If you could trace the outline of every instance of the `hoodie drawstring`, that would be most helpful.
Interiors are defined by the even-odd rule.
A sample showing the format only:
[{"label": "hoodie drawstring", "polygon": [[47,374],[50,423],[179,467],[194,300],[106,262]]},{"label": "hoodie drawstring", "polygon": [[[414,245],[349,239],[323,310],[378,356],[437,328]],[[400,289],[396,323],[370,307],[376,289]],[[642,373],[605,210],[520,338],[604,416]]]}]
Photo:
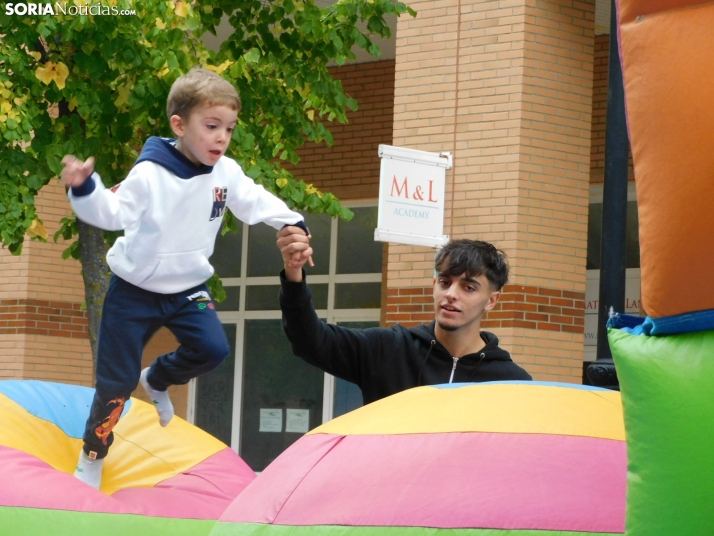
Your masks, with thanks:
[{"label": "hoodie drawstring", "polygon": [[480,365],[485,357],[485,353],[481,351],[478,362],[474,365],[474,369],[468,381],[472,382]]},{"label": "hoodie drawstring", "polygon": [[429,357],[431,352],[434,347],[436,343],[436,340],[432,339],[430,343],[430,347],[423,361],[419,370],[417,386],[421,386],[421,382],[422,372]]}]

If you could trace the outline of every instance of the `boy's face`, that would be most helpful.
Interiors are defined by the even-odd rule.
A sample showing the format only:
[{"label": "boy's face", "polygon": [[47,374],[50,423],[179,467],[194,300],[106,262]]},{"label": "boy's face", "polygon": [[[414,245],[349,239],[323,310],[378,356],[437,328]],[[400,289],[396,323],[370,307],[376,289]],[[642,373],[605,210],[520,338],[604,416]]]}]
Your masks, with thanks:
[{"label": "boy's face", "polygon": [[228,148],[237,120],[237,111],[225,105],[199,105],[192,110],[187,121],[177,115],[171,116],[170,121],[172,129],[177,138],[177,148],[195,164],[215,165]]}]

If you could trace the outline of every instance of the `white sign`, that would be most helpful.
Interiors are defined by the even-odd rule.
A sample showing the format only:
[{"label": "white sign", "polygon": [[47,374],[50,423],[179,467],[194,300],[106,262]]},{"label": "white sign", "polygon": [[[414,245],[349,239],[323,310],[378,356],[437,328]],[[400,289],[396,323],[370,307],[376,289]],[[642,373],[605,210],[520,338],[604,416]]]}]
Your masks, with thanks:
[{"label": "white sign", "polygon": [[309,429],[309,409],[286,409],[286,432],[308,433]]},{"label": "white sign", "polygon": [[260,408],[260,417],[259,432],[282,432],[283,416],[282,409],[274,409]]},{"label": "white sign", "polygon": [[[599,296],[599,284],[600,270],[587,270],[587,277],[585,299],[585,335],[584,339],[585,349],[585,360],[592,361],[596,358],[597,335],[598,331]],[[632,315],[640,315],[641,309],[640,286],[640,269],[627,269],[625,285],[625,311],[615,311]]]},{"label": "white sign", "polygon": [[381,159],[379,204],[378,211],[378,226],[375,232],[375,240],[389,242],[437,247],[447,244],[449,237],[443,234],[445,195],[445,170],[452,167],[451,153],[433,153],[379,144],[379,155]]}]

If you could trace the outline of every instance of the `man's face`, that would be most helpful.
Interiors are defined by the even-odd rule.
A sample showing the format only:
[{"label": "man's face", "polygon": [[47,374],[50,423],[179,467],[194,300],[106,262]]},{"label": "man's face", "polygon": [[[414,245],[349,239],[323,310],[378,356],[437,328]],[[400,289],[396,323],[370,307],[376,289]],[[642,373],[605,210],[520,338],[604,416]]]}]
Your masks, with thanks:
[{"label": "man's face", "polygon": [[472,325],[480,320],[484,312],[494,308],[500,296],[500,292],[492,290],[490,283],[484,274],[476,277],[467,277],[465,273],[454,277],[441,272],[434,280],[434,293],[435,318],[439,327],[446,331],[455,331]]}]

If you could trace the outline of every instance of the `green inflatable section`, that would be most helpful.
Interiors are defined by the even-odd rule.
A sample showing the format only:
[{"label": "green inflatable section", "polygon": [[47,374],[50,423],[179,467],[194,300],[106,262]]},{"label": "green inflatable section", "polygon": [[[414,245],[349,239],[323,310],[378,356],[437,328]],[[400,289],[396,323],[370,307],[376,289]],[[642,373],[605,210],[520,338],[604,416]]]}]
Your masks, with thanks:
[{"label": "green inflatable section", "polygon": [[144,536],[208,536],[215,524],[216,520],[201,520],[151,517],[136,515],[93,513],[31,508],[0,506],[0,536],[36,536],[41,535],[64,536]]},{"label": "green inflatable section", "polygon": [[612,536],[613,533],[601,533],[541,530],[479,529],[475,528],[453,529],[421,527],[383,526],[336,526],[330,525],[308,526],[227,523],[217,522],[210,536],[355,536],[359,535],[370,536]]},{"label": "green inflatable section", "polygon": [[628,455],[626,530],[627,536],[697,536],[714,535],[714,331],[709,331],[667,336],[637,336],[611,328],[608,335],[621,387]]}]

